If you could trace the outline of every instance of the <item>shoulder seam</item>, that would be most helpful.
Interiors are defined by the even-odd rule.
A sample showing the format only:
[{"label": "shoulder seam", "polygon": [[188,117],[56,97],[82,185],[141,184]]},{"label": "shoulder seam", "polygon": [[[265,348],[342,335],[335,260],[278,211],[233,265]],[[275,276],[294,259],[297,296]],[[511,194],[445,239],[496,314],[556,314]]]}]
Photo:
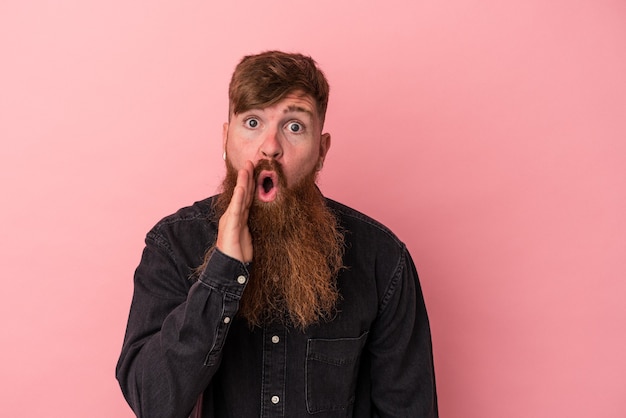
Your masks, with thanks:
[{"label": "shoulder seam", "polygon": [[388,303],[398,286],[398,282],[402,276],[403,269],[406,268],[406,264],[407,250],[403,243],[402,245],[402,250],[393,274],[390,281],[380,302],[379,310],[379,314],[383,312],[386,308]]}]

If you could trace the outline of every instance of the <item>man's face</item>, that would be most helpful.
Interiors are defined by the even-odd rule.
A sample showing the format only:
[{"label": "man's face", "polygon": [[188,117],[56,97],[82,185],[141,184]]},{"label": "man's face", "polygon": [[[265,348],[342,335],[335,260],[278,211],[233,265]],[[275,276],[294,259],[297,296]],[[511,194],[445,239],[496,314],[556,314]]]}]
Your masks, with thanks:
[{"label": "man's face", "polygon": [[[322,124],[316,109],[315,99],[295,91],[274,105],[260,109],[254,109],[231,115],[229,123],[224,123],[223,138],[223,145],[229,161],[236,170],[242,169],[248,159],[256,166],[262,160],[273,160],[280,164],[284,173],[287,188],[297,184],[313,171],[320,169],[330,145],[330,135],[321,133]],[[263,202],[272,202],[280,192],[275,172],[263,169],[257,179],[256,198]]]}]

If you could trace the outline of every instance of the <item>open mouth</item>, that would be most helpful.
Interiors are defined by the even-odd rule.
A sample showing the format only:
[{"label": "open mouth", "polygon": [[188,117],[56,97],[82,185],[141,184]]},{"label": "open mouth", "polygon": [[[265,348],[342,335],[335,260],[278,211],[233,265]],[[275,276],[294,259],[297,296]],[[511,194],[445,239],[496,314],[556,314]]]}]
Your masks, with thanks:
[{"label": "open mouth", "polygon": [[276,197],[278,189],[278,180],[276,172],[274,171],[263,170],[257,177],[257,196],[260,201],[265,202],[269,202],[273,201]]},{"label": "open mouth", "polygon": [[262,182],[262,187],[264,191],[264,193],[269,193],[272,189],[274,187],[274,183],[272,178],[268,176],[269,177],[265,177]]}]

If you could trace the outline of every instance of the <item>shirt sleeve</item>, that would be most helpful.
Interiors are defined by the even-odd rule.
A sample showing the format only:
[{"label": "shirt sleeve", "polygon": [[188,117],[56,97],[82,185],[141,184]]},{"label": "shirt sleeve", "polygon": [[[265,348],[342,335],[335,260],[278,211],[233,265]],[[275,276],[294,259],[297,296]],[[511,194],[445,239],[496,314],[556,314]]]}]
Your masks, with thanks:
[{"label": "shirt sleeve", "polygon": [[383,297],[378,316],[371,330],[369,346],[371,361],[373,415],[377,417],[398,417],[437,418],[438,412],[430,329],[425,305],[416,270],[409,254],[405,247],[393,276]]},{"label": "shirt sleeve", "polygon": [[241,296],[248,281],[249,275],[246,265],[215,250],[206,266],[195,283],[184,277],[183,271],[167,247],[148,235],[141,262],[135,273],[133,296],[124,343],[116,369],[116,375],[126,400],[138,417],[187,417],[199,396],[211,381],[220,364],[221,352],[231,321],[238,309]]}]

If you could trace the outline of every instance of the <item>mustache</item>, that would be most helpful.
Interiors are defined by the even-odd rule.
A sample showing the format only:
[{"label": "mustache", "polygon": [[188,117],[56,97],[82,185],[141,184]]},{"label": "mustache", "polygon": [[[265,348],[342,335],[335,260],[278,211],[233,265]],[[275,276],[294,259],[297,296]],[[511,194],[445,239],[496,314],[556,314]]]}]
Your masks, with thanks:
[{"label": "mustache", "polygon": [[285,177],[283,168],[281,164],[275,160],[263,159],[259,160],[254,168],[253,177],[257,180],[262,171],[266,170],[267,171],[273,171],[277,174],[280,181],[284,183]]}]

